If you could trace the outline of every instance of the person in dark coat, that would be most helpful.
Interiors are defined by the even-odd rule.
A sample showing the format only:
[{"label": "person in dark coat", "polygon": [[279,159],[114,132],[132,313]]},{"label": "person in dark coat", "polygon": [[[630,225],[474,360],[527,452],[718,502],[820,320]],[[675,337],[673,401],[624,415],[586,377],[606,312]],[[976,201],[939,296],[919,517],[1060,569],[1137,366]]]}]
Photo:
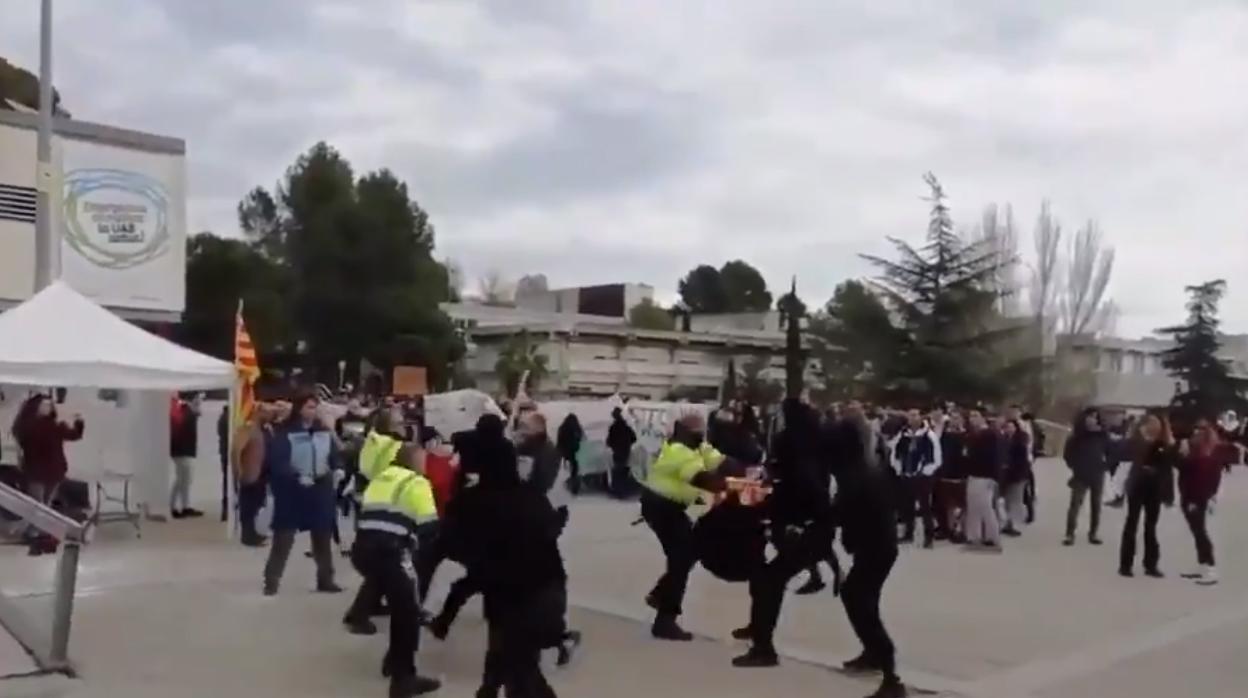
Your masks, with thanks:
[{"label": "person in dark coat", "polygon": [[612,454],[612,467],[610,484],[613,495],[618,498],[626,498],[632,495],[636,489],[636,483],[632,476],[630,466],[630,458],[633,446],[637,440],[637,434],[624,418],[621,408],[617,407],[612,411],[612,422],[609,428],[606,443]]},{"label": "person in dark coat", "polygon": [[563,618],[566,612],[566,574],[557,544],[559,521],[546,496],[524,483],[518,475],[515,448],[504,438],[502,421],[488,414],[479,421],[473,449],[482,466],[477,484],[458,494],[447,512],[441,534],[463,560],[469,576],[482,591],[489,638],[479,698],[495,698],[503,688],[508,696],[520,698],[555,698],[555,694],[540,671],[540,650],[558,645],[566,634]]},{"label": "person in dark coat", "polygon": [[1132,578],[1136,546],[1136,539],[1142,513],[1144,517],[1144,572],[1148,577],[1158,578],[1165,577],[1159,566],[1160,552],[1156,531],[1162,505],[1172,506],[1174,499],[1174,470],[1178,455],[1173,436],[1165,419],[1157,415],[1148,415],[1139,423],[1138,438],[1125,488],[1128,510],[1124,525],[1120,553],[1119,575]]},{"label": "person in dark coat", "polygon": [[1063,451],[1064,460],[1071,473],[1069,482],[1070,496],[1064,545],[1069,546],[1074,545],[1079,513],[1085,499],[1089,499],[1090,516],[1089,543],[1096,545],[1103,544],[1098,536],[1105,478],[1109,470],[1110,454],[1110,441],[1102,425],[1099,409],[1089,408],[1082,411],[1073,424],[1071,435],[1067,438]]},{"label": "person in dark coat", "polygon": [[222,476],[220,510],[220,521],[225,523],[228,519],[229,498],[228,494],[230,461],[229,454],[230,445],[229,441],[230,423],[230,410],[228,404],[222,408],[216,424],[217,432],[219,458],[221,466]]},{"label": "person in dark coat", "polygon": [[[51,505],[59,488],[67,477],[68,464],[64,449],[65,442],[79,441],[84,435],[84,420],[76,413],[69,422],[60,421],[52,397],[37,393],[25,401],[19,409],[11,430],[21,451],[21,469],[28,496],[43,504]],[[32,527],[29,534],[30,542],[29,553],[33,555],[55,552],[58,542],[47,536],[37,535]]]},{"label": "person in dark coat", "polygon": [[337,517],[331,462],[335,445],[332,432],[318,415],[319,401],[315,395],[306,395],[296,399],[292,414],[275,432],[266,448],[264,469],[268,475],[270,488],[274,501],[271,547],[264,574],[264,594],[271,596],[277,593],[296,534],[302,531],[310,532],[317,571],[316,591],[337,594],[343,590],[335,583],[332,549],[332,536]]},{"label": "person in dark coat", "polygon": [[[747,653],[734,659],[733,665],[739,667],[770,667],[779,664],[773,638],[787,584],[799,572],[828,557],[831,550],[833,530],[832,511],[829,489],[821,474],[823,457],[817,417],[812,409],[795,398],[788,398],[783,403],[784,429],[777,437],[775,457],[769,465],[773,483],[773,490],[766,503],[771,524],[770,539],[777,552],[774,558],[761,567],[750,581],[751,608],[749,625],[734,632],[735,637],[750,639],[751,646]],[[834,587],[839,587],[839,564],[833,564],[838,576]]]},{"label": "person in dark coat", "polygon": [[573,495],[579,494],[581,485],[579,455],[579,451],[584,438],[584,431],[575,413],[569,413],[558,428],[556,439],[556,446],[560,454],[569,464],[570,474],[568,482],[569,489]]},{"label": "person in dark coat", "polygon": [[851,419],[841,422],[837,435],[841,456],[833,462],[833,473],[837,480],[837,493],[832,505],[832,518],[841,530],[843,547],[853,558],[853,564],[840,590],[849,621],[863,646],[863,653],[845,663],[844,670],[854,673],[882,673],[884,679],[872,698],[899,698],[906,695],[906,690],[896,672],[895,647],[884,626],[880,614],[881,593],[897,559],[896,512],[891,484],[880,467],[869,468],[863,455],[870,428],[864,419]]}]

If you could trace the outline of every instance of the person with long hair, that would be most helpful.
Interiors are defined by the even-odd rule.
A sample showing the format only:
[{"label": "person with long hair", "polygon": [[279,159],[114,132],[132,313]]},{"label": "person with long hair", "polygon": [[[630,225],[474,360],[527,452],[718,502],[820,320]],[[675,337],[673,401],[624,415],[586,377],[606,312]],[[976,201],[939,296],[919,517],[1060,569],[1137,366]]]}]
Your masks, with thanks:
[{"label": "person with long hair", "polygon": [[[59,419],[55,404],[49,395],[37,394],[27,399],[20,407],[11,429],[13,435],[21,451],[21,468],[28,495],[43,504],[50,505],[55,498],[58,489],[67,477],[68,464],[64,449],[65,442],[81,440],[84,433],[84,422],[81,415],[75,414],[68,423]],[[31,529],[30,555],[39,555],[56,551],[56,541],[44,536],[36,536]]]},{"label": "person with long hair", "polygon": [[271,547],[264,571],[264,593],[269,597],[277,593],[296,534],[302,530],[310,533],[317,571],[316,590],[323,593],[339,593],[343,589],[336,584],[332,551],[332,536],[337,517],[331,458],[335,444],[332,431],[318,414],[319,400],[313,393],[296,398],[290,416],[277,430],[265,455],[265,467],[270,479],[269,484],[274,500]]},{"label": "person with long hair", "polygon": [[1162,504],[1172,505],[1174,498],[1174,469],[1178,454],[1170,427],[1164,416],[1150,414],[1141,421],[1138,428],[1138,440],[1134,447],[1130,472],[1125,487],[1127,510],[1120,549],[1119,574],[1124,577],[1133,577],[1137,537],[1141,513],[1144,517],[1144,571],[1147,576],[1155,578],[1165,577],[1160,568],[1160,550],[1156,530]]},{"label": "person with long hair", "polygon": [[1109,467],[1110,451],[1110,442],[1101,422],[1100,411],[1094,408],[1088,408],[1080,412],[1073,424],[1071,433],[1064,445],[1063,457],[1072,474],[1069,480],[1070,496],[1064,545],[1074,546],[1079,515],[1085,499],[1089,499],[1090,519],[1088,542],[1093,545],[1102,545],[1098,536],[1104,484]]},{"label": "person with long hair", "polygon": [[1191,437],[1183,442],[1180,448],[1178,487],[1182,512],[1194,539],[1198,566],[1197,571],[1181,576],[1194,580],[1201,585],[1215,585],[1218,581],[1213,542],[1208,529],[1209,519],[1212,514],[1224,467],[1230,459],[1212,422],[1204,417],[1196,419]]}]

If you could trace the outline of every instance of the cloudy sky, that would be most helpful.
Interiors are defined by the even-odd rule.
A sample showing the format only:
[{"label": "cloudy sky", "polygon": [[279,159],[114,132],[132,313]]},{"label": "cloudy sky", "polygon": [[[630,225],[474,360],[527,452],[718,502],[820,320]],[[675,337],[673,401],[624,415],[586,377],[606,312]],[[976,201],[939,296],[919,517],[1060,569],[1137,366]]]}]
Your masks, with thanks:
[{"label": "cloudy sky", "polygon": [[[479,2],[379,0],[57,0],[56,84],[77,117],[182,137],[188,141],[191,229],[237,235],[234,205],[251,186],[272,185],[295,157],[318,139],[330,141],[361,170],[388,166],[405,179],[437,225],[439,254],[460,262],[471,280],[494,268],[513,276],[541,271],[556,285],[614,281],[646,281],[668,298],[680,274],[699,262],[746,258],[779,287],[796,273],[804,296],[821,303],[845,277],[871,273],[858,254],[884,252],[887,234],[917,240],[926,226],[921,173],[931,169],[945,182],[957,222],[971,228],[988,202],[1010,203],[1028,235],[1041,200],[1048,197],[1067,230],[1095,217],[1119,255],[1111,293],[1124,311],[1119,331],[1134,335],[1182,317],[1183,285],[1222,276],[1232,284],[1224,311],[1229,329],[1248,330],[1248,56],[1248,5],[1233,0],[851,1],[492,0]],[[0,54],[32,68],[37,65],[37,2],[5,1]]]}]

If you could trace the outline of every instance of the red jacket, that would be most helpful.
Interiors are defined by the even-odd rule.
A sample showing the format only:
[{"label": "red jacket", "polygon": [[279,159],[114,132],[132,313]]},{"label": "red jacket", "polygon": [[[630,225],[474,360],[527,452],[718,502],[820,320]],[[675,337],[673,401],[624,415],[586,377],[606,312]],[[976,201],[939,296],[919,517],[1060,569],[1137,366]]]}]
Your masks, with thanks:
[{"label": "red jacket", "polygon": [[22,431],[17,440],[22,452],[22,469],[27,481],[51,484],[58,483],[65,479],[68,467],[64,449],[64,441],[76,441],[82,438],[84,431],[84,423],[79,419],[71,426],[58,421],[53,417],[41,417],[32,420]]},{"label": "red jacket", "polygon": [[1204,503],[1217,496],[1224,466],[1228,463],[1226,450],[1220,445],[1204,454],[1195,448],[1180,461],[1178,485],[1181,501],[1187,503]]}]

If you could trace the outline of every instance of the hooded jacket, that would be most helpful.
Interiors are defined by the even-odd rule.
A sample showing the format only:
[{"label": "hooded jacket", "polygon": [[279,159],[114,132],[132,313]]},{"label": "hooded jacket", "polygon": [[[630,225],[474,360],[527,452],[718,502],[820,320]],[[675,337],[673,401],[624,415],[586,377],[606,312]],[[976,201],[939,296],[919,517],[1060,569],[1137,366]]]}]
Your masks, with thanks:
[{"label": "hooded jacket", "polygon": [[1086,425],[1086,412],[1079,417],[1073,427],[1072,432],[1064,445],[1063,456],[1066,464],[1072,473],[1072,480],[1090,487],[1101,483],[1110,465],[1111,451],[1109,437],[1103,430],[1089,430]]},{"label": "hooded jacket", "polygon": [[844,420],[835,428],[839,457],[832,462],[833,473],[837,481],[837,494],[832,503],[831,514],[833,522],[840,527],[842,544],[846,551],[857,557],[897,555],[896,512],[892,488],[888,477],[880,467],[868,467],[863,454],[867,423]]}]

